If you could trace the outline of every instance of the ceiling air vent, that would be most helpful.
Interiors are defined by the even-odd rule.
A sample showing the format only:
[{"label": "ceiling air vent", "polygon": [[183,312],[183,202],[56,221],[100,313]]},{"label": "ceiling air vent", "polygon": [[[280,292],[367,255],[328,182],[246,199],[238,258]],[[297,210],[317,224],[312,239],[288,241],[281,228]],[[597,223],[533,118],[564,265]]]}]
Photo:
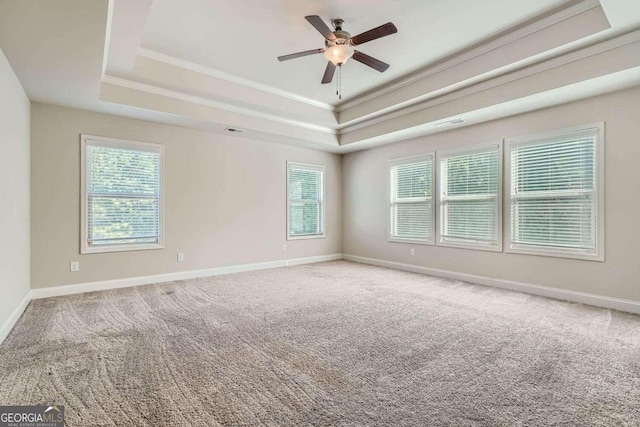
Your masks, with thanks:
[{"label": "ceiling air vent", "polygon": [[229,127],[225,129],[225,132],[234,133],[242,133],[245,131],[237,128]]}]

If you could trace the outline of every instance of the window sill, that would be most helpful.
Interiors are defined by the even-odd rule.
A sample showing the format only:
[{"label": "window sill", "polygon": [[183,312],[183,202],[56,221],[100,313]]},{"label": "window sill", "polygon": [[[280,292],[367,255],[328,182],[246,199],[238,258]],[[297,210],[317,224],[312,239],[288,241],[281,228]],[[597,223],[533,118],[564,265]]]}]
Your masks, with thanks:
[{"label": "window sill", "polygon": [[460,249],[475,250],[487,251],[492,252],[502,252],[502,246],[500,245],[485,244],[481,243],[465,242],[439,241],[436,246],[443,247],[456,248]]},{"label": "window sill", "polygon": [[311,234],[309,235],[288,235],[287,238],[288,241],[296,240],[317,239],[323,239],[326,237],[325,234]]},{"label": "window sill", "polygon": [[80,253],[83,254],[105,253],[116,252],[136,251],[149,250],[153,250],[164,249],[164,244],[133,244],[131,245],[122,245],[104,246],[82,247]]},{"label": "window sill", "polygon": [[431,240],[423,240],[415,239],[401,238],[389,237],[387,242],[396,243],[416,244],[423,245],[428,245],[433,246],[435,241]]},{"label": "window sill", "polygon": [[510,253],[527,255],[531,255],[563,258],[579,260],[584,260],[601,262],[605,261],[604,253],[591,253],[584,251],[561,250],[553,248],[534,247],[523,245],[509,245],[505,250],[506,253]]}]

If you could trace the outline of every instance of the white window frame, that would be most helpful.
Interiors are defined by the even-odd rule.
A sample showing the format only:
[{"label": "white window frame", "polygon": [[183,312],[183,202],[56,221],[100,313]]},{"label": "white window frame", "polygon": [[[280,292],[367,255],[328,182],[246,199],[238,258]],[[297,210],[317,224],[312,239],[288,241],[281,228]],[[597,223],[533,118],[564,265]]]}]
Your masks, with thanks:
[{"label": "white window frame", "polygon": [[[164,249],[164,145],[159,144],[83,134],[81,134],[81,224],[81,236],[80,253],[85,254],[130,251]],[[159,177],[159,216],[158,239],[158,243],[140,243],[98,246],[90,246],[88,243],[88,207],[86,165],[86,149],[87,145],[156,152],[160,154]]]},{"label": "white window frame", "polygon": [[[435,152],[428,152],[421,154],[398,158],[389,160],[387,168],[387,227],[387,238],[388,242],[427,245],[434,245],[435,227],[436,214],[435,211]],[[431,160],[432,164],[431,171],[432,196],[430,201],[431,209],[431,238],[423,239],[404,238],[398,237],[392,235],[392,222],[390,212],[390,208],[394,205],[393,196],[393,190],[391,182],[391,173],[393,167],[401,165],[420,162],[426,160]]]},{"label": "white window frame", "polygon": [[[505,230],[506,236],[506,243],[505,252],[511,253],[599,261],[605,261],[605,122],[597,122],[558,130],[506,139],[505,144],[505,173],[507,181],[504,189],[506,204],[505,208],[508,215],[507,226]],[[595,165],[596,169],[595,174],[596,185],[594,190],[596,203],[596,236],[595,253],[579,249],[565,248],[557,248],[533,245],[519,244],[512,242],[511,237],[513,222],[512,214],[511,175],[511,157],[513,148],[532,144],[549,142],[575,134],[586,132],[596,128]]]},{"label": "white window frame", "polygon": [[[468,249],[482,250],[496,252],[503,252],[503,221],[502,216],[503,202],[503,140],[486,143],[472,145],[436,151],[437,165],[437,180],[436,211],[438,216],[438,220],[435,224],[436,230],[436,242],[437,246]],[[442,235],[441,225],[442,217],[442,186],[443,182],[441,161],[446,158],[462,154],[469,154],[485,152],[490,149],[496,149],[498,153],[498,184],[496,196],[496,243],[484,242],[479,241],[448,239]],[[487,199],[475,196],[466,200],[476,200]]]},{"label": "white window frame", "polygon": [[[287,240],[291,241],[293,240],[316,239],[325,238],[325,166],[306,163],[287,161],[286,190],[286,196],[287,202],[286,211],[286,230]],[[300,235],[290,235],[290,206],[292,201],[290,198],[290,173],[291,169],[298,169],[319,172],[321,181],[319,199],[317,202],[319,205],[319,225],[320,231],[319,233]],[[311,202],[310,200],[304,200],[305,204]]]}]

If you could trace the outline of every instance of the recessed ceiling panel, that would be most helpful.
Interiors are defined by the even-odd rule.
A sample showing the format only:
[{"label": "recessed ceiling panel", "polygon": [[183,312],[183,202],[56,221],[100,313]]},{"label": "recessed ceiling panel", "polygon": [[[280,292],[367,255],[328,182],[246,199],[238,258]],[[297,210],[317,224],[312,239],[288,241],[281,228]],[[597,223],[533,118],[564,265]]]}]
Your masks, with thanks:
[{"label": "recessed ceiling panel", "polygon": [[354,35],[390,21],[398,27],[399,33],[359,46],[359,50],[392,65],[385,73],[380,73],[352,60],[343,67],[342,80],[343,100],[381,85],[425,66],[564,3],[559,0],[547,0],[506,2],[499,0],[433,0],[343,0],[339,1],[297,0],[266,1],[262,0],[236,0],[232,2],[220,0],[154,0],[144,31],[142,47],[319,101],[338,104],[334,84],[320,85],[326,64],[323,55],[313,55],[281,63],[275,58],[287,54],[322,47],[325,39],[304,19],[305,15],[317,14],[326,19],[340,18],[345,20],[344,29]]}]

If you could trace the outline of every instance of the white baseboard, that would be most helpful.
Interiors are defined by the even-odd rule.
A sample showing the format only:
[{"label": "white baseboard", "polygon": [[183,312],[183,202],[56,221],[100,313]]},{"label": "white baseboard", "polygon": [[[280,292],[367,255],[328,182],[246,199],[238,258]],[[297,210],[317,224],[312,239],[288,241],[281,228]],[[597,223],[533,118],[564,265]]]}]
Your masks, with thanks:
[{"label": "white baseboard", "polygon": [[209,269],[195,270],[129,278],[100,281],[76,284],[56,286],[33,289],[31,291],[31,298],[36,299],[113,289],[181,280],[220,275],[234,273],[268,269],[337,260],[343,259],[341,254],[326,255],[284,260],[280,260],[258,263],[219,267]]},{"label": "white baseboard", "polygon": [[389,261],[352,255],[344,254],[343,259],[349,261],[385,267],[467,282],[496,287],[541,296],[623,311],[632,313],[640,314],[640,302],[615,298],[593,294],[537,285],[501,279],[492,278],[463,273]]},{"label": "white baseboard", "polygon": [[334,254],[319,256],[300,258],[286,260],[286,266],[292,266],[330,261],[341,260],[343,259],[343,255],[341,254]]},{"label": "white baseboard", "polygon": [[21,316],[31,300],[31,292],[30,290],[19,304],[14,310],[4,324],[0,328],[0,345],[9,334]]}]

